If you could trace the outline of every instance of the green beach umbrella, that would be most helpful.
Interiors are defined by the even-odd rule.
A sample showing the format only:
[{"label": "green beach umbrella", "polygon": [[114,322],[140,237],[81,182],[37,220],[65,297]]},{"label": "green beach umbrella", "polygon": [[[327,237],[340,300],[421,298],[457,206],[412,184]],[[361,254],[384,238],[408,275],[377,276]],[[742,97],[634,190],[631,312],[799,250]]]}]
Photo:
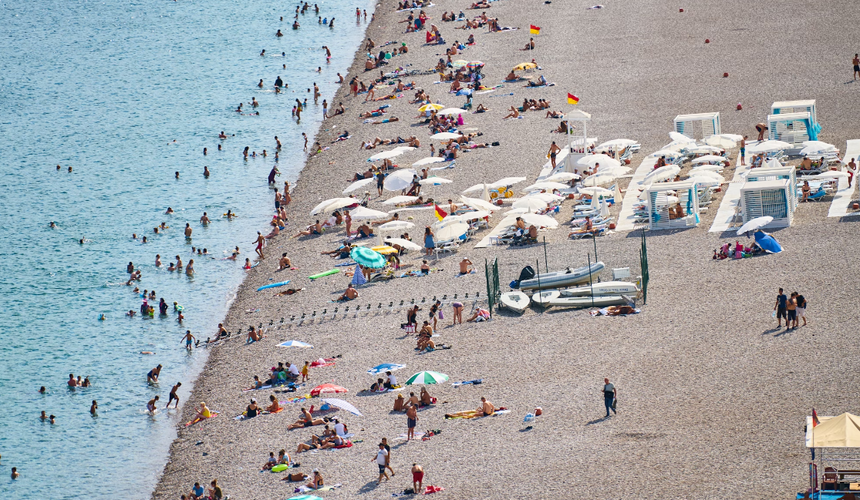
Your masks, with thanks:
[{"label": "green beach umbrella", "polygon": [[350,256],[355,262],[369,268],[383,268],[386,264],[386,260],[384,256],[373,250],[368,248],[359,246],[352,249]]},{"label": "green beach umbrella", "polygon": [[442,373],[431,371],[424,371],[417,373],[411,377],[406,381],[406,385],[423,384],[437,384],[445,382],[449,379],[448,375]]}]

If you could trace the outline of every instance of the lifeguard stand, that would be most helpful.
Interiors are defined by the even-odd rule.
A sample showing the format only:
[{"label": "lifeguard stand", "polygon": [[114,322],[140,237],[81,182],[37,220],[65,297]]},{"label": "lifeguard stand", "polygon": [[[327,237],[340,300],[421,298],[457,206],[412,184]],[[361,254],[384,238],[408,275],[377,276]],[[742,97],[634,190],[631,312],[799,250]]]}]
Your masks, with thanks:
[{"label": "lifeguard stand", "polygon": [[721,134],[721,125],[719,112],[706,113],[679,115],[675,117],[674,122],[675,131],[685,135],[694,139],[703,139],[715,135]]},{"label": "lifeguard stand", "polygon": [[568,124],[568,130],[569,146],[571,153],[585,153],[590,144],[587,135],[587,124],[592,120],[590,114],[580,110],[575,110],[569,113],[566,113],[564,118]]},{"label": "lifeguard stand", "polygon": [[[688,180],[677,182],[655,183],[645,189],[646,202],[648,207],[649,217],[649,230],[678,229],[696,226],[700,223],[697,182]],[[684,216],[674,215],[669,211],[679,204]],[[668,198],[671,192],[676,192],[679,202],[670,204]]]},{"label": "lifeguard stand", "polygon": [[791,191],[788,178],[774,180],[745,182],[741,189],[741,195],[740,199],[742,215],[744,223],[758,217],[769,216],[773,217],[773,221],[765,227],[789,227],[793,220],[793,205]]},{"label": "lifeguard stand", "polygon": [[786,166],[772,167],[757,168],[751,169],[747,175],[746,182],[757,182],[779,180],[784,179],[788,181],[789,193],[790,209],[793,213],[797,207],[797,187],[796,168],[793,166]]}]

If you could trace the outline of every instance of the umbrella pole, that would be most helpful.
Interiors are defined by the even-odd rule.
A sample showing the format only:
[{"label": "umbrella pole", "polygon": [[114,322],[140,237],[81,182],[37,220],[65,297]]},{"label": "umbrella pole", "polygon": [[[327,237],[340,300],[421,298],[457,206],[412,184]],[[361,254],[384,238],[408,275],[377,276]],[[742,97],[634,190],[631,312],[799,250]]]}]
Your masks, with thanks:
[{"label": "umbrella pole", "polygon": [[588,260],[589,283],[589,284],[591,291],[591,297],[592,307],[594,307],[593,281],[592,276],[591,269],[591,265],[590,254],[587,254]]}]

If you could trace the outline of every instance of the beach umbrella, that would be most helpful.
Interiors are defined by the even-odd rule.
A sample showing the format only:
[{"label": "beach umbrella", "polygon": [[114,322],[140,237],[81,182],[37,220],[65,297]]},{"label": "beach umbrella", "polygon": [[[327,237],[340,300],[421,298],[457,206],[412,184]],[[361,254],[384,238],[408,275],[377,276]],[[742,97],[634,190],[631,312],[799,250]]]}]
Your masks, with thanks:
[{"label": "beach umbrella", "polygon": [[423,371],[415,374],[408,379],[405,383],[406,385],[423,384],[437,384],[445,382],[449,379],[448,375],[442,373],[431,371]]},{"label": "beach umbrella", "polygon": [[369,248],[365,247],[354,247],[350,253],[350,257],[357,263],[365,267],[377,269],[378,268],[383,268],[386,264],[386,260],[384,256]]},{"label": "beach umbrella", "polygon": [[754,233],[754,237],[757,244],[764,250],[769,253],[779,253],[783,250],[781,246],[778,242],[773,236],[769,234],[759,230]]},{"label": "beach umbrella", "polygon": [[606,199],[601,199],[600,206],[600,215],[605,218],[606,218],[610,216],[610,212],[608,203]]},{"label": "beach umbrella", "polygon": [[452,67],[456,68],[460,68],[466,66],[468,63],[468,61],[460,59],[461,60],[455,60],[451,62]]},{"label": "beach umbrella", "polygon": [[365,220],[371,220],[383,218],[388,217],[388,213],[360,206],[350,211],[350,216],[354,221]]},{"label": "beach umbrella", "polygon": [[815,179],[843,178],[847,179],[851,176],[847,172],[841,171],[836,171],[833,170],[822,172],[816,175],[811,176],[807,176],[808,178]]},{"label": "beach umbrella", "polygon": [[[334,206],[335,204],[339,204],[338,208],[351,205],[359,202],[360,201],[352,198],[332,198],[334,199],[329,199],[322,202],[313,208],[309,214],[314,215],[327,211],[330,206]],[[345,205],[342,203],[348,203]]]},{"label": "beach umbrella", "polygon": [[773,217],[769,216],[764,216],[752,219],[738,229],[737,234],[741,235],[751,231],[755,231],[764,227],[771,223],[773,221]]},{"label": "beach umbrella", "polygon": [[588,166],[592,166],[596,163],[599,163],[601,167],[609,165],[617,167],[621,165],[619,161],[607,155],[603,154],[595,154],[593,155],[587,155],[576,161],[577,165]]},{"label": "beach umbrella", "polygon": [[623,139],[614,139],[603,143],[597,146],[595,149],[613,149],[624,148],[633,144],[637,144],[637,141],[621,138]]},{"label": "beach umbrella", "polygon": [[721,165],[699,165],[691,168],[691,174],[695,172],[702,171],[721,172],[725,168]]},{"label": "beach umbrella", "polygon": [[334,202],[330,204],[325,207],[325,211],[328,212],[355,205],[359,204],[360,200],[353,198],[340,198]]},{"label": "beach umbrella", "polygon": [[524,177],[505,177],[488,185],[489,188],[495,188],[511,186],[524,181],[528,178]]},{"label": "beach umbrella", "polygon": [[469,228],[469,224],[462,222],[457,222],[442,228],[435,234],[437,242],[451,241],[459,238],[465,234]]},{"label": "beach umbrella", "polygon": [[747,147],[747,152],[753,153],[772,152],[792,148],[792,145],[784,141],[772,140],[766,140],[757,144],[749,145]]},{"label": "beach umbrella", "polygon": [[558,227],[558,221],[551,217],[544,215],[540,215],[532,213],[526,213],[519,216],[524,220],[525,223],[534,225],[538,227],[543,227],[554,228]]},{"label": "beach umbrella", "polygon": [[602,165],[598,168],[596,173],[607,173],[619,176],[625,175],[631,172],[632,168],[624,166],[602,166]]},{"label": "beach umbrella", "polygon": [[419,112],[433,111],[442,109],[445,107],[444,106],[440,104],[429,103],[423,105],[419,108]]},{"label": "beach umbrella", "polygon": [[675,131],[669,132],[669,136],[673,141],[678,142],[695,142],[695,139]]},{"label": "beach umbrella", "polygon": [[452,115],[467,114],[466,110],[465,110],[458,108],[447,108],[437,112],[437,115]]},{"label": "beach umbrella", "polygon": [[563,200],[566,198],[560,195],[553,194],[553,193],[532,192],[520,199],[535,199],[542,200],[547,203],[550,203]]},{"label": "beach umbrella", "polygon": [[722,156],[714,155],[707,155],[700,157],[696,158],[691,161],[692,164],[708,163],[713,162],[724,162],[727,158]]},{"label": "beach umbrella", "polygon": [[[461,134],[457,133],[445,132],[441,132],[430,136],[430,139],[439,140],[447,140],[456,139],[463,136]],[[464,110],[459,110],[462,111]]]},{"label": "beach umbrella", "polygon": [[696,182],[697,185],[701,187],[715,187],[721,185],[724,181],[716,179],[711,177],[701,176],[697,176],[693,173],[690,174],[689,180]]},{"label": "beach umbrella", "polygon": [[370,178],[358,180],[349,185],[346,189],[344,189],[342,193],[345,194],[358,190],[371,184],[377,180],[373,177]]},{"label": "beach umbrella", "polygon": [[571,186],[564,184],[560,183],[551,181],[541,181],[523,188],[521,189],[525,192],[536,190],[546,190],[550,191],[554,189],[567,189]]},{"label": "beach umbrella", "polygon": [[807,141],[803,141],[802,144],[804,147],[819,146],[824,148],[835,149],[835,145],[823,141],[813,140],[809,140]]},{"label": "beach umbrella", "polygon": [[499,208],[486,201],[480,199],[472,198],[461,196],[461,200],[466,204],[471,207],[475,209],[486,210],[491,212],[496,210]]},{"label": "beach umbrella", "polygon": [[467,67],[471,69],[482,67],[486,64],[485,63],[480,61],[472,61],[468,63]]},{"label": "beach umbrella", "polygon": [[440,157],[429,157],[419,160],[411,165],[414,167],[417,167],[429,164],[445,162],[447,159]]},{"label": "beach umbrella", "polygon": [[360,265],[357,264],[354,270],[353,278],[351,282],[354,285],[359,286],[365,284],[367,280],[362,271]]},{"label": "beach umbrella", "polygon": [[566,182],[574,179],[578,180],[582,177],[574,173],[566,172],[559,172],[552,175],[543,180],[545,181],[558,182]]},{"label": "beach umbrella", "polygon": [[656,169],[648,173],[643,180],[643,184],[648,185],[651,183],[664,181],[675,177],[680,172],[681,168],[675,165],[667,165]]},{"label": "beach umbrella", "polygon": [[283,342],[277,345],[281,347],[296,348],[313,348],[313,345],[299,341],[293,340]]},{"label": "beach umbrella", "polygon": [[836,147],[833,145],[825,143],[818,144],[813,144],[806,146],[800,150],[799,154],[806,156],[806,155],[817,154],[825,152],[832,152],[836,150]]},{"label": "beach umbrella", "polygon": [[402,203],[410,202],[418,199],[418,197],[414,196],[398,195],[386,200],[381,203],[383,204],[390,205],[394,205]]},{"label": "beach umbrella", "polygon": [[721,135],[713,135],[703,140],[704,143],[710,146],[718,147],[723,149],[727,149],[736,147],[737,140]]},{"label": "beach umbrella", "polygon": [[454,181],[444,178],[432,176],[425,179],[418,180],[420,185],[425,186],[438,186],[444,184],[449,184]]},{"label": "beach umbrella", "polygon": [[662,149],[650,154],[649,157],[659,157],[664,156],[672,158],[682,156],[678,151],[667,149]]},{"label": "beach umbrella", "polygon": [[395,230],[412,229],[415,225],[414,223],[406,221],[394,220],[395,221],[390,221],[377,227],[381,231],[389,231]]},{"label": "beach umbrella", "polygon": [[718,153],[722,151],[722,149],[717,147],[706,145],[694,145],[685,149],[688,154],[701,154]]},{"label": "beach umbrella", "polygon": [[399,364],[393,363],[385,363],[376,366],[368,370],[367,372],[372,375],[375,375],[383,373],[387,371],[396,371],[402,369],[406,367],[406,365]]},{"label": "beach umbrella", "polygon": [[580,193],[587,194],[593,197],[613,197],[614,195],[613,191],[605,188],[597,187],[586,187],[584,188],[580,188],[579,191]]},{"label": "beach umbrella", "polygon": [[674,151],[678,152],[685,149],[696,147],[696,143],[688,141],[674,141],[662,147],[661,149]]},{"label": "beach umbrella", "polygon": [[321,394],[340,393],[344,393],[348,392],[347,389],[337,385],[329,383],[325,383],[318,386],[311,390],[310,395],[315,397]]},{"label": "beach umbrella", "polygon": [[387,176],[384,182],[384,189],[391,191],[400,191],[410,186],[416,173],[413,169],[401,169]]},{"label": "beach umbrella", "polygon": [[705,170],[692,170],[689,175],[692,177],[709,178],[724,182],[725,180],[723,176],[716,172]]},{"label": "beach umbrella", "polygon": [[467,193],[471,192],[480,191],[484,189],[489,186],[489,184],[481,183],[482,184],[477,184],[470,187],[462,191],[462,193]]},{"label": "beach umbrella", "polygon": [[421,250],[422,248],[421,246],[411,241],[405,239],[399,238],[385,238],[385,242],[390,246],[397,245],[408,250]]},{"label": "beach umbrella", "polygon": [[358,416],[363,416],[359,410],[352,404],[340,399],[334,398],[326,398],[322,399],[323,403],[342,409],[351,413]]},{"label": "beach umbrella", "polygon": [[439,224],[444,223],[447,225],[447,223],[461,222],[465,222],[477,219],[488,217],[492,215],[490,212],[481,210],[467,212],[459,215],[449,215],[439,222]]},{"label": "beach umbrella", "polygon": [[512,68],[512,71],[519,71],[536,69],[537,67],[538,66],[534,63],[530,62],[524,62],[517,65]]},{"label": "beach umbrella", "polygon": [[470,96],[472,95],[473,91],[474,90],[466,88],[462,88],[456,92],[456,95],[461,96],[463,95]]},{"label": "beach umbrella", "polygon": [[389,159],[395,157],[412,150],[416,148],[408,147],[397,147],[395,149],[378,153],[372,156],[367,160],[371,162],[385,159]]},{"label": "beach umbrella", "polygon": [[590,208],[593,210],[599,210],[599,203],[600,197],[596,196],[592,196],[590,202]]},{"label": "beach umbrella", "polygon": [[526,197],[519,200],[513,203],[512,207],[516,209],[524,209],[528,212],[535,212],[539,210],[545,209],[547,207],[547,203],[542,200],[530,197]]},{"label": "beach umbrella", "polygon": [[583,179],[582,183],[584,186],[591,187],[596,186],[609,185],[613,183],[617,177],[615,174],[599,172]]}]

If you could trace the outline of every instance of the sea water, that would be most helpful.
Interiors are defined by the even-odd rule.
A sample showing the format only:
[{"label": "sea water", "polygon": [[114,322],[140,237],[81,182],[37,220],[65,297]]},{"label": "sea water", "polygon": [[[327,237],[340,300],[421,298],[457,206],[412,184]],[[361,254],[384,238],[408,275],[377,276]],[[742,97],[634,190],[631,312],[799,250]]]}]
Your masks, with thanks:
[{"label": "sea water", "polygon": [[[355,7],[372,11],[370,0],[350,2],[318,1],[323,18],[337,18],[334,29],[319,24],[313,9],[300,17],[301,29],[290,29],[296,3],[214,0],[73,1],[4,2],[0,11],[0,231],[1,248],[0,271],[0,499],[148,498],[164,465],[179,418],[175,410],[145,414],[145,403],[157,394],[163,409],[171,386],[181,380],[183,405],[191,388],[205,358],[204,348],[187,352],[180,340],[187,328],[200,340],[213,335],[243,277],[242,262],[252,256],[257,229],[267,232],[274,199],[265,179],[275,162],[275,134],[282,142],[277,183],[296,179],[304,161],[302,131],[313,140],[323,112],[306,90],[316,82],[330,103],[336,89],[337,71],[344,75],[367,24],[355,22]],[[139,287],[184,306],[185,321],[181,326],[172,310],[164,317],[125,317],[127,310],[139,310],[142,299],[124,284],[130,260],[144,275]],[[195,259],[194,277],[154,267],[156,253],[166,265],[178,254],[184,262]],[[69,373],[90,377],[92,388],[71,390],[65,386]],[[300,125],[290,115],[296,97],[309,102]],[[252,96],[260,102],[259,117],[233,112],[241,101],[249,113]],[[146,373],[158,364],[164,365],[158,387],[146,384]],[[279,74],[290,88],[278,96],[270,90]],[[238,261],[221,260],[237,245],[242,252]],[[191,246],[207,248],[212,258],[191,255]],[[269,157],[241,158],[244,146]],[[41,409],[57,417],[54,425],[39,420]],[[187,242],[182,231],[187,221],[193,229],[193,238]],[[198,223],[204,210],[213,221],[207,228]],[[163,235],[152,232],[162,221],[171,227]],[[328,45],[334,56],[328,65],[321,45]],[[89,415],[91,400],[99,401],[97,417]],[[232,222],[221,216],[229,209],[239,215]],[[13,465],[22,475],[16,482],[9,479]],[[148,239],[146,245],[131,238],[133,232]],[[203,178],[203,166],[210,168],[211,178]],[[38,394],[40,385],[48,388],[47,396]],[[266,90],[255,87],[263,77]],[[221,129],[230,137],[218,140]]]}]

